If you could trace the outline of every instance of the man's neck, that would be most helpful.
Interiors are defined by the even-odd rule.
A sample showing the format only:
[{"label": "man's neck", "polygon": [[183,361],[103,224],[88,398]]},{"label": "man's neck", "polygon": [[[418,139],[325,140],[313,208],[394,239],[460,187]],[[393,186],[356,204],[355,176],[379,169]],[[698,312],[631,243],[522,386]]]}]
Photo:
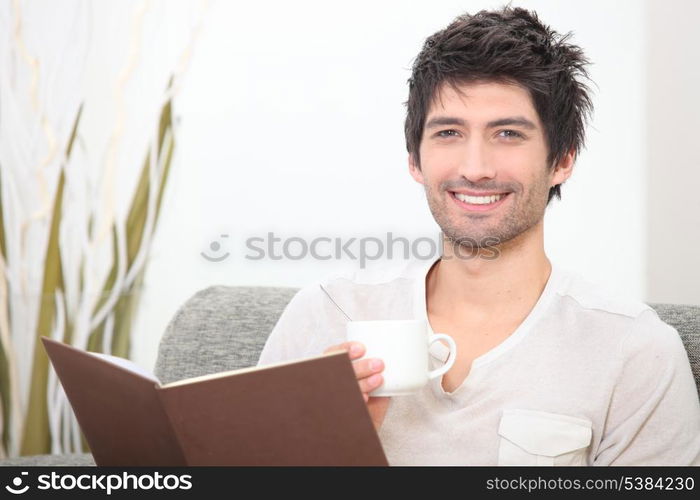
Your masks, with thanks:
[{"label": "man's neck", "polygon": [[[484,251],[467,259],[468,250],[455,253],[452,242],[445,239],[443,257],[431,270],[426,279],[426,297],[429,313],[458,320],[467,314],[471,317],[492,318],[494,314],[503,315],[505,311],[520,317],[530,311],[543,291],[551,272],[551,265],[544,251],[542,222],[511,241]],[[494,250],[498,252],[496,257]]]}]

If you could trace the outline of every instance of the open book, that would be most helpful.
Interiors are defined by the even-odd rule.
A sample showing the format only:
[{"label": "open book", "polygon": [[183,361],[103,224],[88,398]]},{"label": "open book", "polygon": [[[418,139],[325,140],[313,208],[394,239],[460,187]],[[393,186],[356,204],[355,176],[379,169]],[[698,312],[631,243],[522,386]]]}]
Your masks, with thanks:
[{"label": "open book", "polygon": [[350,360],[345,352],[337,352],[291,362],[219,373],[161,385],[155,377],[128,360],[85,351],[44,337],[42,341],[89,445],[97,466],[259,465],[388,465],[358,386]]}]

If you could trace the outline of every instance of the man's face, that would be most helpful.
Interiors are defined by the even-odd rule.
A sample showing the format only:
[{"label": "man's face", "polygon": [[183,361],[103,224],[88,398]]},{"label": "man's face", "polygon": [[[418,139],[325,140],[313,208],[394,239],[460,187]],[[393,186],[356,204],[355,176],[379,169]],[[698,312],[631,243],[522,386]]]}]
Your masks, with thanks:
[{"label": "man's face", "polygon": [[527,231],[542,220],[550,187],[563,181],[570,175],[573,162],[571,155],[567,156],[569,163],[556,170],[547,168],[548,149],[543,127],[527,90],[519,86],[492,82],[460,84],[461,95],[447,85],[442,86],[427,115],[420,150],[420,170],[412,154],[409,159],[410,172],[416,181],[424,185],[431,213],[445,235],[454,241],[463,240],[480,243],[487,237],[497,238],[499,243],[504,243]]}]

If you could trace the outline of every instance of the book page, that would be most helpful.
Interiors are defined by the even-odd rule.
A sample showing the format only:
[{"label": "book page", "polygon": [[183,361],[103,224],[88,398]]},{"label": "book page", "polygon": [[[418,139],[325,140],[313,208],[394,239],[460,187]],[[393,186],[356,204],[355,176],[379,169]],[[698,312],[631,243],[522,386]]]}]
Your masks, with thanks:
[{"label": "book page", "polygon": [[194,377],[169,383],[161,386],[163,388],[167,388],[194,383],[201,382],[217,378],[238,374],[267,369],[292,364],[299,363],[325,357],[337,355],[347,355],[345,351],[334,351],[315,356],[290,360],[264,365],[259,365],[222,372]]},{"label": "book page", "polygon": [[130,371],[155,382],[160,385],[160,381],[151,373],[147,370],[140,366],[130,360],[115,356],[102,353],[90,352],[88,353],[102,359],[110,363]]}]

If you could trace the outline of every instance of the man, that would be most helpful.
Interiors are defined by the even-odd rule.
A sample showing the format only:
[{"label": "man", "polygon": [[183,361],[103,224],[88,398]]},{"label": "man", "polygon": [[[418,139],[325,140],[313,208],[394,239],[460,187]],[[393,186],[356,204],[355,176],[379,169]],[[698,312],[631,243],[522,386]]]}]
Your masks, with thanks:
[{"label": "man", "polygon": [[[260,364],[313,355],[335,349],[347,349],[390,464],[700,465],[700,406],[688,359],[678,333],[644,304],[615,299],[580,278],[551,264],[543,249],[543,215],[547,205],[571,174],[577,154],[583,145],[585,120],[592,107],[583,81],[587,61],[580,49],[539,22],[535,14],[509,6],[501,10],[461,16],[445,29],[428,38],[412,69],[405,130],[411,176],[424,186],[430,209],[445,238],[442,258],[432,263],[412,263],[399,275],[328,279],[323,286],[353,319],[427,318],[432,331],[451,334],[458,346],[454,367],[415,395],[390,398],[369,397],[370,392],[382,384],[382,360],[362,358],[364,346],[345,341],[345,320],[316,284],[300,290],[282,314],[261,355]],[[446,360],[439,343],[430,353],[433,367]]]}]

